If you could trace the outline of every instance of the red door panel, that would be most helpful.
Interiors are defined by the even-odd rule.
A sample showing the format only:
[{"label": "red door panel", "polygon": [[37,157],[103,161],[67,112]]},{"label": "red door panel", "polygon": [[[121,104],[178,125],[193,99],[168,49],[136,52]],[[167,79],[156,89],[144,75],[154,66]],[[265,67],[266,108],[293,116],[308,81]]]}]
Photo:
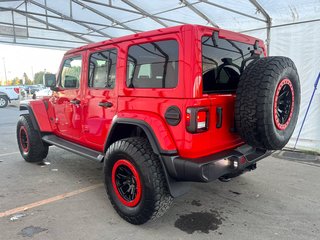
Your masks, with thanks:
[{"label": "red door panel", "polygon": [[51,99],[53,106],[55,116],[54,123],[56,127],[56,134],[64,138],[70,139],[74,141],[80,141],[82,134],[82,105],[81,100],[82,96],[81,87],[83,79],[82,67],[83,55],[78,54],[74,56],[69,56],[65,58],[62,64],[61,71],[58,77],[58,91],[54,91],[53,96]]},{"label": "red door panel", "polygon": [[103,151],[104,144],[113,118],[116,114],[116,110],[117,104],[116,98],[114,90],[88,89],[84,101],[85,106],[83,107],[84,113],[84,123],[83,127],[84,133],[85,138],[88,145],[98,150]]},{"label": "red door panel", "polygon": [[113,118],[116,114],[117,108],[117,91],[118,81],[116,81],[117,57],[117,48],[108,47],[108,48],[91,49],[88,53],[89,58],[87,62],[88,66],[87,67],[89,74],[86,74],[86,82],[84,88],[83,111],[83,130],[85,141],[87,146],[103,152],[104,146],[111,123]]}]

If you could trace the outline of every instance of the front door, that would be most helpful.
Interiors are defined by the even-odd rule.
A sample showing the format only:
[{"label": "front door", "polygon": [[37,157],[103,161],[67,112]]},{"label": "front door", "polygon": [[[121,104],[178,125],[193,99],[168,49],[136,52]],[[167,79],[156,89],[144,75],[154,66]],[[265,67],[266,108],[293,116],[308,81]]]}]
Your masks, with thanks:
[{"label": "front door", "polygon": [[82,110],[81,101],[81,91],[80,84],[81,86],[82,68],[82,55],[78,55],[65,58],[60,72],[58,81],[59,87],[58,91],[55,91],[53,95],[52,102],[54,106],[55,116],[55,122],[57,129],[57,135],[68,139],[78,141],[81,137],[81,115]]},{"label": "front door", "polygon": [[115,116],[117,108],[116,74],[117,62],[117,49],[113,48],[108,49],[91,51],[88,54],[89,57],[88,62],[88,74],[85,74],[87,78],[83,102],[83,116],[84,120],[83,128],[86,144],[90,147],[100,151],[103,151],[105,141],[114,116]]}]

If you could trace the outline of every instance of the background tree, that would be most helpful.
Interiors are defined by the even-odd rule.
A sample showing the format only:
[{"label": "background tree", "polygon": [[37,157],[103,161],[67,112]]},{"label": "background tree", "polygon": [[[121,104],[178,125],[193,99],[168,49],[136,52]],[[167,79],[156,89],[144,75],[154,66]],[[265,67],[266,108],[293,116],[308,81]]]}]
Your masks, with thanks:
[{"label": "background tree", "polygon": [[[44,71],[38,71],[40,72],[36,72],[34,76],[34,84],[43,84],[43,77],[45,72]],[[46,72],[46,73],[50,74],[50,72]]]},{"label": "background tree", "polygon": [[22,84],[22,81],[17,77],[16,77],[12,80],[11,85],[18,85]]},{"label": "background tree", "polygon": [[30,79],[29,78],[25,72],[23,73],[23,77],[25,80],[25,85],[32,85],[32,80]]}]

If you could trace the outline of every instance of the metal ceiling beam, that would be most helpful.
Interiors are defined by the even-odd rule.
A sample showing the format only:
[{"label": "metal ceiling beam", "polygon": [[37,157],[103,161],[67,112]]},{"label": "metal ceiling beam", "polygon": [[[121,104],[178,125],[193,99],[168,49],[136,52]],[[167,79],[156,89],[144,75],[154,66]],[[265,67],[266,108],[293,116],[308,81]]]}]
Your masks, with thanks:
[{"label": "metal ceiling beam", "polygon": [[103,32],[99,30],[94,28],[87,24],[81,23],[78,21],[72,18],[61,13],[60,12],[48,7],[33,0],[28,0],[28,2],[33,4],[37,6],[53,13],[60,16],[61,17],[65,19],[67,19],[81,26],[96,32],[104,36],[109,38],[113,38],[114,37],[110,35]]},{"label": "metal ceiling beam", "polygon": [[218,28],[219,28],[219,26],[205,15],[205,14],[192,5],[186,0],[181,0],[179,1],[187,6],[185,7],[187,7],[192,11],[205,20],[210,24],[215,27]]},{"label": "metal ceiling beam", "polygon": [[[300,24],[311,23],[316,22],[320,22],[320,18],[316,19],[310,20],[295,22],[287,23],[284,24],[272,25],[271,28],[278,28],[286,26],[290,26]],[[262,27],[258,28],[249,29],[245,30],[239,32],[244,33],[255,31],[264,30],[265,30],[268,28],[266,27]]]},{"label": "metal ceiling beam", "polygon": [[[81,0],[81,1],[98,5],[107,7],[113,9],[115,9],[131,13],[142,15],[142,17],[135,18],[131,20],[123,22],[121,23],[133,22],[131,21],[139,20],[145,18],[145,17],[141,12],[134,10],[124,8],[112,5],[107,4],[102,2],[99,2],[91,0]],[[180,6],[167,10],[163,11],[153,14],[154,17],[161,20],[172,22],[180,24],[185,24],[185,22],[180,21],[163,17],[157,16],[157,15],[172,11],[185,7],[186,6]],[[201,2],[193,2],[195,3],[191,3],[191,5],[195,5]]]},{"label": "metal ceiling beam", "polygon": [[[82,0],[80,1],[90,3],[109,8],[123,11],[136,14],[138,14],[142,17],[135,18],[122,22],[119,23],[124,24],[136,21],[137,20],[143,19],[146,17],[142,15],[142,13],[137,11],[120,7],[114,6],[115,5],[110,5],[106,3],[93,1],[91,0]],[[179,24],[185,24],[185,22],[180,21],[157,16],[155,15],[161,14],[179,9],[184,7],[186,6],[178,6],[180,7],[173,8],[169,10],[161,11],[157,13],[153,14],[157,18],[161,20],[163,20]],[[123,30],[125,28],[114,26],[112,26],[100,24],[101,25],[104,27],[98,30],[103,30],[109,28],[115,28]],[[201,2],[195,2],[190,5],[194,5],[199,3]],[[138,32],[142,32],[140,31],[142,30],[132,29]],[[90,31],[87,33],[91,33],[94,31]]]},{"label": "metal ceiling beam", "polygon": [[[84,37],[80,36],[77,35],[72,33],[67,30],[55,25],[51,23],[48,23],[48,27],[49,26],[58,30],[62,32],[64,32],[72,36],[80,39],[86,42],[92,42],[92,41]],[[17,13],[34,20],[40,23],[45,24],[46,24],[46,21],[43,20],[33,16],[27,13],[26,13],[19,11]],[[15,9],[11,9],[11,10],[16,12]],[[0,10],[4,8],[0,7]]]},{"label": "metal ceiling beam", "polygon": [[[29,36],[29,30],[28,26],[29,24],[28,17],[26,17],[26,21],[27,31],[27,36]],[[28,12],[27,2],[25,0],[25,12]]]},{"label": "metal ceiling beam", "polygon": [[[50,41],[63,42],[79,44],[82,44],[83,45],[88,43],[83,41],[83,42],[71,40],[61,39],[52,38],[38,37],[34,37],[30,36],[28,37],[24,36],[21,36],[17,34],[15,36],[16,40],[14,40],[15,43],[18,38],[23,39],[30,39],[28,38],[32,39],[43,40]],[[0,36],[4,36],[8,37],[6,36],[13,37],[11,36],[13,35],[9,34],[0,33]]]},{"label": "metal ceiling beam", "polygon": [[48,48],[61,49],[59,50],[64,49],[68,50],[74,48],[74,46],[69,46],[71,47],[65,46],[52,45],[42,44],[25,43],[20,43],[18,42],[16,43],[9,41],[0,40],[0,43],[11,44],[19,45],[30,46],[37,47]]},{"label": "metal ceiling beam", "polygon": [[[61,31],[56,29],[50,28],[49,29],[41,27],[29,25],[17,24],[16,22],[15,26],[18,27],[28,28],[33,29],[44,30],[48,31],[59,32],[61,33]],[[104,37],[100,35],[89,33],[90,34],[86,33],[73,31],[69,31],[70,33],[84,35],[95,37],[103,38],[104,40]],[[12,23],[5,22],[1,22],[0,20],[0,25],[5,25],[12,26]],[[27,36],[28,38],[28,35]]]},{"label": "metal ceiling beam", "polygon": [[69,13],[71,18],[73,18],[73,14],[72,5],[72,0],[70,0],[69,3]]},{"label": "metal ceiling beam", "polygon": [[[73,21],[75,20],[82,23],[90,24],[99,26],[104,27],[116,28],[117,29],[126,30],[123,27],[108,25],[100,23],[92,22],[87,21],[79,20],[74,19],[74,20],[65,19],[63,17],[52,15],[48,15],[41,13],[26,11],[19,10],[15,10],[15,12],[27,12],[29,14],[36,16],[46,17],[47,16],[49,18],[59,19],[59,20],[75,22]],[[11,11],[11,8],[3,8],[5,7],[1,8],[5,10]],[[140,30],[133,29],[133,30],[138,31]]]},{"label": "metal ceiling beam", "polygon": [[47,25],[46,25],[48,29],[48,18],[47,4],[47,0],[44,0],[45,8],[45,16],[47,24]]},{"label": "metal ceiling beam", "polygon": [[232,12],[236,14],[244,16],[249,18],[254,19],[258,21],[267,22],[265,21],[267,20],[256,17],[253,16],[236,10],[220,5],[212,2],[210,2],[207,0],[201,0],[199,1],[209,5],[222,9],[227,11]]},{"label": "metal ceiling beam", "polygon": [[263,14],[266,20],[267,28],[267,38],[266,42],[267,48],[267,53],[269,56],[270,52],[270,49],[271,33],[272,20],[270,16],[265,10],[257,1],[258,0],[249,0],[257,9],[259,11]]},{"label": "metal ceiling beam", "polygon": [[16,41],[16,35],[15,24],[14,17],[14,13],[15,12],[11,11],[12,19],[13,32],[14,44]]},{"label": "metal ceiling beam", "polygon": [[99,2],[91,0],[81,0],[84,2],[90,3],[98,5],[107,7],[115,9],[124,11],[132,13],[141,15],[141,12],[135,10],[129,9],[124,8],[108,4],[103,2]]},{"label": "metal ceiling beam", "polygon": [[87,5],[87,4],[80,2],[82,1],[76,0],[70,0],[73,2],[85,8],[102,17],[112,22],[113,24],[111,25],[116,25],[116,24],[122,27],[126,30],[128,30],[133,32],[135,33],[140,32],[142,31],[138,31],[126,25],[111,17],[92,7]]},{"label": "metal ceiling beam", "polygon": [[25,3],[25,1],[24,0],[15,8],[17,9]]},{"label": "metal ceiling beam", "polygon": [[151,14],[150,14],[140,7],[134,4],[128,0],[120,0],[123,2],[140,12],[141,14],[147,17],[148,17],[159,24],[165,27],[167,27],[169,26],[157,18],[155,17]]}]

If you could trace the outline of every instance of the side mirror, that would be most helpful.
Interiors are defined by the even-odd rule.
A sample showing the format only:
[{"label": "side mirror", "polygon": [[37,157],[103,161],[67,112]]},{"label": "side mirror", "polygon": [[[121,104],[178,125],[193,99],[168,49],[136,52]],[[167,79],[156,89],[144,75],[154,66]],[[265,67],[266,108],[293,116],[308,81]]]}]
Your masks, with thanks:
[{"label": "side mirror", "polygon": [[43,78],[45,79],[43,79],[44,81],[44,86],[47,87],[55,87],[56,85],[56,78],[55,74],[52,74],[46,73]]}]

